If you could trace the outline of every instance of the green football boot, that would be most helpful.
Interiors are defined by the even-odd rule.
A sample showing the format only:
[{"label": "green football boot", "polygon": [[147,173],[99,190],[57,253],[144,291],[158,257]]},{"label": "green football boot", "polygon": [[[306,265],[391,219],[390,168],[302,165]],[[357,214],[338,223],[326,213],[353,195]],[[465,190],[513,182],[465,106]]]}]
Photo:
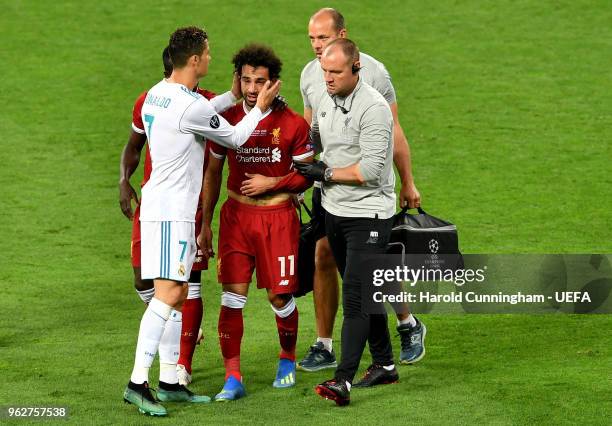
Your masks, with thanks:
[{"label": "green football boot", "polygon": [[157,392],[157,398],[163,402],[178,402],[201,403],[207,403],[211,402],[211,398],[204,395],[197,395],[195,394],[183,385],[177,384],[168,384],[160,382],[158,391]]},{"label": "green football boot", "polygon": [[135,384],[130,381],[124,392],[123,396],[126,403],[133,404],[138,407],[139,412],[152,416],[167,416],[167,411],[152,395],[147,382],[145,382],[141,385]]}]

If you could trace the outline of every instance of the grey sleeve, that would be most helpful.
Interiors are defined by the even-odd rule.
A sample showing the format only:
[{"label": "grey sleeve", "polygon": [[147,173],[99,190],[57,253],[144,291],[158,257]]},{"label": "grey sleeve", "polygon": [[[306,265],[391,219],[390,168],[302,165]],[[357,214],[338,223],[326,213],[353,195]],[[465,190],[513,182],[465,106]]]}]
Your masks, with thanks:
[{"label": "grey sleeve", "polygon": [[374,88],[380,93],[381,93],[389,105],[396,103],[396,95],[394,87],[392,83],[390,74],[384,66],[385,65],[380,64],[380,66],[377,70]]},{"label": "grey sleeve", "polygon": [[307,69],[304,69],[301,74],[300,79],[300,92],[302,96],[304,107],[305,108],[312,109],[312,106],[309,99],[308,100],[307,88],[305,70]]},{"label": "grey sleeve", "polygon": [[319,129],[319,125],[317,115],[313,114],[311,123],[310,136],[312,142],[314,146],[315,153],[318,154],[323,151],[320,134]]},{"label": "grey sleeve", "polygon": [[367,185],[378,185],[385,163],[385,161],[391,150],[393,121],[390,109],[387,105],[377,104],[367,109],[362,117],[360,125],[359,145],[361,150],[361,159],[359,163],[359,169]]}]

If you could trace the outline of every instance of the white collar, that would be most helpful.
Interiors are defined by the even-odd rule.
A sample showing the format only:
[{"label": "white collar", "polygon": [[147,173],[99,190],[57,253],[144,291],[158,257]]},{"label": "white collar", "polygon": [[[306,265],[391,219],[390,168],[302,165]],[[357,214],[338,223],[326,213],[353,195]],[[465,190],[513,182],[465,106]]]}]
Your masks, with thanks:
[{"label": "white collar", "polygon": [[[262,115],[261,119],[263,119],[269,115],[272,111],[272,110],[270,107],[269,109],[265,111]],[[249,110],[247,108],[245,101],[243,100],[242,104],[245,114],[249,114]]]}]

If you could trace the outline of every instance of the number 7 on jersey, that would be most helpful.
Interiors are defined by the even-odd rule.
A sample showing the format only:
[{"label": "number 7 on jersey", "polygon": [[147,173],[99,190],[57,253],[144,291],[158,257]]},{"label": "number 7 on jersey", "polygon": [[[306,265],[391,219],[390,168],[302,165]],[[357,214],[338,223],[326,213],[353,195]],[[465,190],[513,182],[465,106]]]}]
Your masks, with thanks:
[{"label": "number 7 on jersey", "polygon": [[150,141],[151,137],[151,128],[155,117],[153,115],[149,114],[145,114],[144,117],[144,119],[147,124],[147,130],[148,128],[147,136]]}]

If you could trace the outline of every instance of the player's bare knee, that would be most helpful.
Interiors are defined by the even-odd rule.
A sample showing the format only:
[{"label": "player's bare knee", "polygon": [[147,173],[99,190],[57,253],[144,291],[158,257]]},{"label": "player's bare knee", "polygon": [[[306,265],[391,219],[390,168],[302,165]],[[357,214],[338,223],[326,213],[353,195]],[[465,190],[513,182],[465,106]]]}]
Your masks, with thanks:
[{"label": "player's bare knee", "polygon": [[222,286],[223,292],[227,292],[237,294],[243,296],[247,296],[248,292],[249,284],[247,283],[233,283],[231,284],[223,284]]},{"label": "player's bare knee", "polygon": [[180,293],[179,298],[175,304],[173,306],[174,309],[178,311],[182,311],[182,306],[188,295],[188,284],[184,283],[181,288],[181,292]]},{"label": "player's bare knee", "polygon": [[278,295],[274,294],[269,291],[268,296],[272,309],[278,317],[282,318],[286,318],[294,312],[296,308],[295,300],[291,294],[282,294]]},{"label": "player's bare knee", "polygon": [[270,303],[273,307],[277,309],[281,309],[287,305],[287,304],[293,300],[293,298],[291,294],[275,294],[270,291],[268,291],[267,296],[268,294],[268,299]]},{"label": "player's bare knee", "polygon": [[180,308],[184,299],[186,298],[188,289],[186,283],[182,283],[166,280],[155,280],[155,298],[170,306],[171,306],[178,310],[177,306]]}]

